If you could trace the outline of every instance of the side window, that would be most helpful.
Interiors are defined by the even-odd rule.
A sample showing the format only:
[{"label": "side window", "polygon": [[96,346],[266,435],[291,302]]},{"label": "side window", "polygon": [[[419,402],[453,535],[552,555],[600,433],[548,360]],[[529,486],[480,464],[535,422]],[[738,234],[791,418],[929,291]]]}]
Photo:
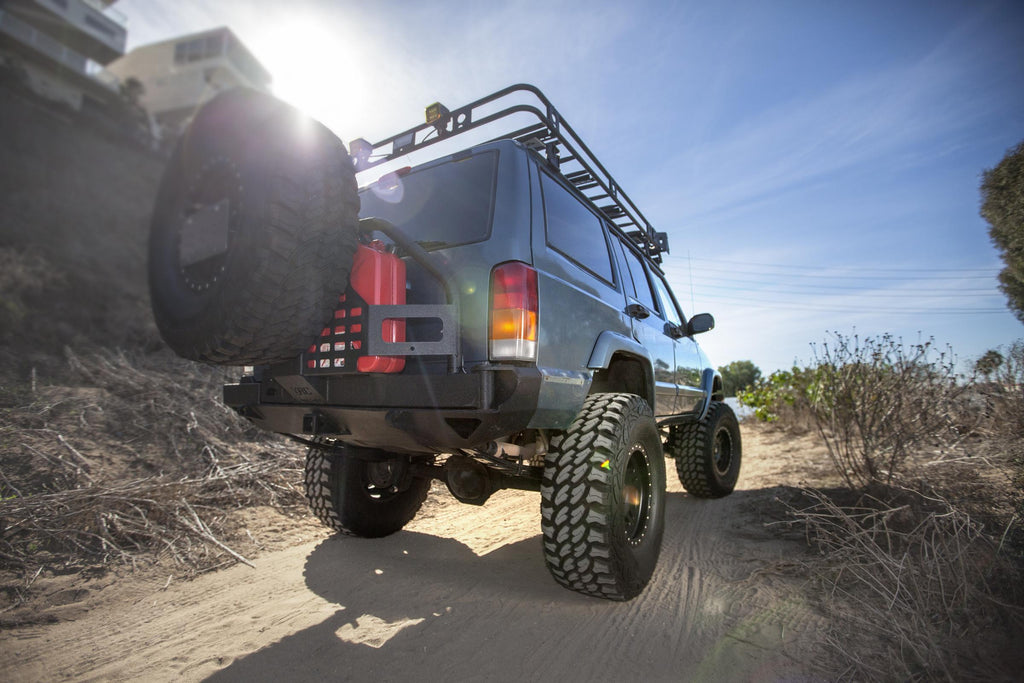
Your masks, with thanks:
[{"label": "side window", "polygon": [[654,275],[653,280],[660,300],[663,305],[663,309],[666,313],[666,317],[667,321],[678,326],[682,326],[682,320],[675,302],[663,278],[659,275]]},{"label": "side window", "polygon": [[612,271],[611,260],[602,220],[562,186],[545,174],[541,174],[547,229],[547,243],[560,253],[610,284],[614,281]]},{"label": "side window", "polygon": [[636,290],[632,292],[630,286],[626,286],[626,293],[634,298],[655,314],[659,312],[660,308],[655,302],[648,277],[640,256],[628,245],[622,244],[628,269],[632,278],[632,286]]}]

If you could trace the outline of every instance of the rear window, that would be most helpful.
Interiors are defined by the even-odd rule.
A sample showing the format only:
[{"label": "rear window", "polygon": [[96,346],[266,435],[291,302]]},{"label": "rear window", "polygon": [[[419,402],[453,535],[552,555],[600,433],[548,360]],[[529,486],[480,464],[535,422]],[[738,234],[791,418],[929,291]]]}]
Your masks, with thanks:
[{"label": "rear window", "polygon": [[610,256],[601,219],[558,183],[542,173],[542,187],[547,229],[547,243],[556,250],[609,284],[614,283]]},{"label": "rear window", "polygon": [[384,219],[399,227],[412,239],[421,242],[427,249],[460,245],[487,239],[490,234],[497,164],[497,151],[489,151],[457,160],[449,160],[404,174],[388,174],[360,192],[361,205],[360,216]]}]

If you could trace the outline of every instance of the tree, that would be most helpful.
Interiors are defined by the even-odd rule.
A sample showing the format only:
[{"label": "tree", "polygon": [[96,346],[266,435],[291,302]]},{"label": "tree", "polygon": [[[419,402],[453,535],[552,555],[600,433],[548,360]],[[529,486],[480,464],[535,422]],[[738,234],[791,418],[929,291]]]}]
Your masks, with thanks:
[{"label": "tree", "polygon": [[751,360],[735,361],[717,369],[722,374],[724,394],[728,396],[734,396],[740,391],[756,383],[762,376],[760,369],[752,361]]},{"label": "tree", "polygon": [[1024,324],[1024,140],[1007,153],[997,166],[984,172],[981,187],[982,202],[981,215],[990,225],[989,236],[1001,253],[1005,267],[999,274],[1000,290],[1006,295],[1009,307],[1020,321]]}]

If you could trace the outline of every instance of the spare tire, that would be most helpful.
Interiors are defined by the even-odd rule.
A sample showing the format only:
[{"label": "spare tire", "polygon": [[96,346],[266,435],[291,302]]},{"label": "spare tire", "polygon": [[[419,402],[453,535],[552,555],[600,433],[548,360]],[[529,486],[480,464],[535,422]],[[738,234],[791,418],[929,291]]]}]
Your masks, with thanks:
[{"label": "spare tire", "polygon": [[163,177],[152,216],[149,247],[149,280],[152,308],[160,332],[169,346],[183,358],[223,365],[258,364],[292,359],[312,343],[335,307],[339,293],[345,290],[357,244],[356,233],[359,205],[353,166],[343,143],[324,126],[270,95],[242,88],[221,93],[200,109],[178,142]]}]

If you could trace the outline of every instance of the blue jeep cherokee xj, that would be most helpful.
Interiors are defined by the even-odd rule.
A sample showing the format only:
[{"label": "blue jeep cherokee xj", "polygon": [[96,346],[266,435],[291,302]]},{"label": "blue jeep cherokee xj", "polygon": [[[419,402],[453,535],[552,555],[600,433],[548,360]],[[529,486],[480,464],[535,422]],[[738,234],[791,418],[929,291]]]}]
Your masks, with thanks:
[{"label": "blue jeep cherokee xj", "polygon": [[[224,401],[246,419],[309,445],[304,485],[312,510],[325,524],[342,533],[368,537],[390,535],[414,518],[434,479],[442,480],[459,501],[479,505],[500,488],[540,491],[544,556],[553,578],[572,591],[624,601],[641,593],[655,569],[664,529],[665,455],[674,459],[681,484],[694,496],[713,498],[732,493],[740,470],[741,444],[737,420],[722,398],[721,381],[694,338],[715,325],[711,314],[684,316],[659,265],[668,245],[542,93],[530,85],[516,85],[452,111],[437,103],[427,108],[427,122],[375,144],[358,138],[347,149],[329,130],[265,94],[242,90],[220,94],[198,112],[174,151],[156,201],[150,235],[150,285],[155,318],[165,340],[180,356],[212,364],[247,366],[239,383],[224,386]],[[456,149],[409,168],[400,163],[439,142]]]}]

